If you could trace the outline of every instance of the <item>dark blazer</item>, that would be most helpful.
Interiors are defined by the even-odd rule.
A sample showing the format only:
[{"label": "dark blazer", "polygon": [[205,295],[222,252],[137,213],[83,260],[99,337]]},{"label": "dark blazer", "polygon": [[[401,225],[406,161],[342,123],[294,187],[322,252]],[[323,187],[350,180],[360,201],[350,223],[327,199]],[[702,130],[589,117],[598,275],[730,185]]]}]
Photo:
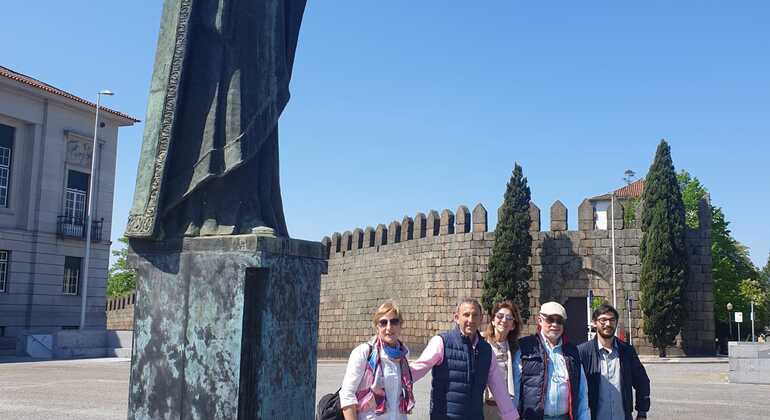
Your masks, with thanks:
[{"label": "dark blazer", "polygon": [[[644,412],[650,411],[650,380],[634,348],[621,340],[614,338],[619,354],[621,381],[621,390],[623,401],[623,405],[627,420],[633,420],[632,410]],[[581,344],[578,347],[582,365],[587,379],[589,406],[591,410],[592,419],[596,420],[601,374],[600,355],[596,336],[594,339]],[[632,386],[635,391],[636,407],[633,403]]]}]

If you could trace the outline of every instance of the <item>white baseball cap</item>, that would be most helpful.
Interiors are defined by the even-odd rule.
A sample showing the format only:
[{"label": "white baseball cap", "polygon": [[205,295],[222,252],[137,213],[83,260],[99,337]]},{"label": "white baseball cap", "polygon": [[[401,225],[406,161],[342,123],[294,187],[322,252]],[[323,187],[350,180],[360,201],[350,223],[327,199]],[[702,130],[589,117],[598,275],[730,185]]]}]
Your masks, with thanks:
[{"label": "white baseball cap", "polygon": [[543,303],[540,309],[540,313],[547,316],[552,315],[560,315],[565,321],[567,318],[567,314],[565,308],[561,304],[552,301],[552,302]]}]

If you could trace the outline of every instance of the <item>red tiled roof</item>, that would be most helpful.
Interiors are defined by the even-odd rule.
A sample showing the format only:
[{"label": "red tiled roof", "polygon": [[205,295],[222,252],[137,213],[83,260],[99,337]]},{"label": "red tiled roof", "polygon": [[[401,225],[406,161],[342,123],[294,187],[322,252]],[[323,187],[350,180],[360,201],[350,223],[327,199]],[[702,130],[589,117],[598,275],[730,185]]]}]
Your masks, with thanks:
[{"label": "red tiled roof", "polygon": [[[52,94],[58,95],[82,104],[95,108],[96,104],[79,97],[33,78],[14,71],[0,65],[0,77],[7,78]],[[134,123],[140,122],[139,120],[126,114],[116,111],[106,107],[100,106],[100,109],[119,117],[129,120]]]},{"label": "red tiled roof", "polygon": [[640,197],[644,189],[644,179],[640,179],[633,182],[626,186],[621,188],[614,191],[615,196],[619,198],[633,198]]}]

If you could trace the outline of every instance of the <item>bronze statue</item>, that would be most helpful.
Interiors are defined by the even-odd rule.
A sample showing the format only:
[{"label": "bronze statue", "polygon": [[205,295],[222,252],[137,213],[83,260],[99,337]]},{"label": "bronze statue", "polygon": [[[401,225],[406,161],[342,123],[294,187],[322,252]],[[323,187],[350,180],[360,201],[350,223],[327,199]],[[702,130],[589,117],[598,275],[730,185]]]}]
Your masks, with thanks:
[{"label": "bronze statue", "polygon": [[267,231],[279,236],[288,236],[282,205],[279,182],[277,121],[289,99],[289,85],[300,25],[306,0],[165,0],[134,197],[126,233],[127,237],[157,239],[204,235],[222,235]]}]

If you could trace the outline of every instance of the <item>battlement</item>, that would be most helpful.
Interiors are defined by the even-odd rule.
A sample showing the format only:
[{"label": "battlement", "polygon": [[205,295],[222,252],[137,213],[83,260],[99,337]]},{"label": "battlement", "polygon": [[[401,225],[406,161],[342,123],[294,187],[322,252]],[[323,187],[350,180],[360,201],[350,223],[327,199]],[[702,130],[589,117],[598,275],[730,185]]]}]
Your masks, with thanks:
[{"label": "battlement", "polygon": [[[472,233],[481,234],[488,232],[488,213],[485,207],[479,202],[471,213],[466,205],[459,206],[455,212],[445,208],[440,214],[435,210],[430,210],[427,215],[420,212],[413,217],[405,216],[400,222],[396,220],[386,225],[378,224],[376,228],[368,226],[364,229],[358,228],[343,233],[335,232],[330,237],[326,236],[320,241],[325,245],[327,258],[348,251],[367,248],[377,248],[407,241],[451,235]],[[607,229],[597,229],[597,220],[598,212],[594,201],[585,198],[578,207],[578,231],[569,231],[567,207],[558,199],[550,206],[550,229],[546,232],[557,232],[562,233],[601,230],[609,230],[611,226],[608,219]],[[701,200],[698,214],[701,221],[700,229],[710,229],[710,200],[708,196]],[[637,229],[633,224],[627,226],[624,222],[625,206],[617,202],[614,211],[614,230]],[[530,232],[541,232],[541,209],[531,201],[529,211],[531,219]],[[640,209],[635,207],[634,212],[638,215]]]}]

